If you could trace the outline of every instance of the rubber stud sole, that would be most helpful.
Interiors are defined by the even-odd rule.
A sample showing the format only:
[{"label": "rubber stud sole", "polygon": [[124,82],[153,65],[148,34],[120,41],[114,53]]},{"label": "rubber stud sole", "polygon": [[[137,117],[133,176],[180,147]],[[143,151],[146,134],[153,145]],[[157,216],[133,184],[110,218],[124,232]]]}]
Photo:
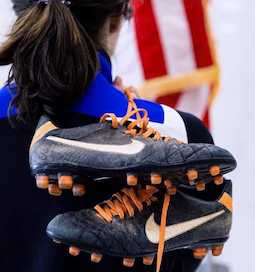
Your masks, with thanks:
[{"label": "rubber stud sole", "polygon": [[69,190],[67,189],[72,189],[74,181],[73,182],[73,177],[69,175],[67,175],[59,174],[58,177],[58,184],[60,189]]},{"label": "rubber stud sole", "polygon": [[[74,184],[73,177],[69,174],[63,173],[59,173],[56,178],[50,179],[52,178],[48,176],[44,173],[36,175],[36,179],[37,187],[41,189],[48,189],[50,195],[57,196],[62,196],[62,190],[72,190],[74,196],[79,197],[83,197],[86,193],[86,187],[82,184]],[[198,179],[200,174],[198,170],[194,168],[190,168],[185,174],[189,183],[191,187],[196,187],[197,191],[204,191],[206,188],[206,184],[208,181],[207,178],[205,183]],[[209,172],[212,179],[216,185],[220,185],[224,182],[224,178],[220,175],[221,169],[219,165],[214,165],[209,168]],[[163,176],[167,178],[167,174],[152,172],[148,182],[153,185],[158,185],[162,184]],[[139,179],[138,174],[134,173],[127,173],[127,184],[130,186],[137,186]],[[170,195],[176,195],[176,187],[167,185],[167,193]],[[58,184],[52,183],[53,179]]]},{"label": "rubber stud sole", "polygon": [[[223,251],[225,245],[221,244],[216,245],[212,246],[208,246],[193,248],[193,255],[195,259],[201,260],[208,254],[209,248],[212,252],[212,255],[217,257],[221,255]],[[135,261],[137,259],[130,257],[127,257],[123,258],[123,266],[130,268],[134,267]],[[91,256],[91,262],[95,263],[99,263],[102,261],[103,255],[97,252],[92,252],[90,256]],[[143,264],[147,266],[151,266],[153,264],[155,257],[154,255],[147,255],[149,256],[144,256],[142,257],[143,261]],[[69,247],[69,254],[75,257],[81,254],[81,249],[77,247],[73,246]],[[61,242],[57,240],[53,240],[55,243],[60,244]]]},{"label": "rubber stud sole", "polygon": [[98,253],[92,253],[91,256],[91,262],[96,263],[102,262],[101,261],[103,257],[103,255]]},{"label": "rubber stud sole", "polygon": [[199,175],[198,171],[194,169],[189,169],[191,170],[188,170],[187,174],[186,174],[188,178],[189,183],[190,182],[193,182],[198,179]]},{"label": "rubber stud sole", "polygon": [[127,184],[130,186],[136,186],[138,183],[138,176],[136,174],[128,173],[127,176]]},{"label": "rubber stud sole", "polygon": [[69,254],[75,257],[79,255],[81,251],[79,248],[73,246],[69,248]]},{"label": "rubber stud sole", "polygon": [[212,177],[213,175],[213,177],[216,176],[220,175],[221,170],[219,166],[215,165],[216,166],[212,166],[209,171]]},{"label": "rubber stud sole", "polygon": [[175,195],[177,193],[177,189],[173,184],[171,180],[165,180],[164,183],[165,186],[168,194],[171,195]]},{"label": "rubber stud sole", "polygon": [[73,195],[73,196],[77,197],[81,197],[85,195],[86,193],[86,189],[85,185],[81,184],[75,184],[72,189]]},{"label": "rubber stud sole", "polygon": [[204,258],[207,254],[208,253],[208,249],[206,248],[197,248],[193,250],[193,255],[195,259],[199,259],[200,260]]},{"label": "rubber stud sole", "polygon": [[36,178],[36,183],[38,188],[43,189],[48,189],[49,183],[49,177],[47,175],[41,174],[42,175],[37,175]]},{"label": "rubber stud sole", "polygon": [[218,257],[216,256],[220,256],[222,254],[224,247],[223,245],[218,245],[220,246],[214,246],[212,249],[212,255]]},{"label": "rubber stud sole", "polygon": [[143,264],[147,266],[148,266],[152,265],[154,260],[154,256],[147,256],[143,257]]},{"label": "rubber stud sole", "polygon": [[160,185],[162,182],[162,176],[160,174],[156,173],[151,173],[151,184],[154,185]]},{"label": "rubber stud sole", "polygon": [[201,192],[205,190],[206,188],[206,184],[204,182],[200,181],[196,183],[196,187],[197,191]]},{"label": "rubber stud sole", "polygon": [[224,183],[224,179],[223,176],[218,176],[214,178],[214,183],[219,186],[220,185]]},{"label": "rubber stud sole", "polygon": [[50,177],[44,174],[39,174],[35,176],[36,180],[37,188],[42,189],[48,189],[49,194],[53,196],[61,196],[62,194],[62,190],[72,190],[74,196],[77,197],[81,197],[85,195],[86,193],[86,189],[85,185],[81,184],[74,184],[74,181],[72,176],[70,175],[58,174],[58,181],[54,179],[53,178],[50,182]]},{"label": "rubber stud sole", "polygon": [[124,266],[129,268],[133,267],[135,263],[135,259],[133,258],[124,258],[123,260],[123,264]]},{"label": "rubber stud sole", "polygon": [[62,195],[62,191],[58,186],[57,184],[49,184],[48,191],[50,195],[55,196],[60,196]]}]

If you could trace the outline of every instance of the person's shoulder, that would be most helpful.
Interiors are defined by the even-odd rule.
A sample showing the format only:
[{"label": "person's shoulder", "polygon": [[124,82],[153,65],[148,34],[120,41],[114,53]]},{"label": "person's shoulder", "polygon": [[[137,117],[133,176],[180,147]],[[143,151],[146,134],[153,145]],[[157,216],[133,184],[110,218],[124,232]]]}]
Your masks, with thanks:
[{"label": "person's shoulder", "polygon": [[0,87],[0,97],[2,98],[7,96],[11,96],[11,91],[9,86],[7,85],[3,85],[5,86]]},{"label": "person's shoulder", "polygon": [[200,119],[193,115],[189,113],[178,111],[178,112],[181,116],[185,124],[186,129],[189,143],[203,143],[214,144],[214,141],[212,136],[208,129]]}]

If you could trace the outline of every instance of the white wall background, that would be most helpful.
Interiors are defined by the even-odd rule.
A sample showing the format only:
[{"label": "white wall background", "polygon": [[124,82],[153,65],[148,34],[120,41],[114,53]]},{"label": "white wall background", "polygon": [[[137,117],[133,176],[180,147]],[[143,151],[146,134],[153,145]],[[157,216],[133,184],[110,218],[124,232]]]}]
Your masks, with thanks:
[{"label": "white wall background", "polygon": [[[12,23],[15,19],[15,17],[11,7],[11,1],[9,0],[1,0],[0,3],[0,43],[4,38],[5,36],[8,32]],[[6,80],[8,73],[8,69],[4,68],[0,66],[0,85],[2,85]]]},{"label": "white wall background", "polygon": [[254,105],[255,101],[255,27],[255,0],[213,0],[211,12],[219,48],[219,56],[222,66],[222,85],[221,92],[216,102],[213,112],[213,130],[215,138],[217,144],[224,146],[232,151],[237,158],[239,166],[235,173],[231,176],[234,183],[234,221],[231,239],[229,243],[226,247],[225,254],[217,260],[228,265],[233,272],[255,272],[255,261],[253,245],[255,241],[255,184],[254,180],[255,166],[254,162],[255,144],[255,109]]},{"label": "white wall background", "polygon": [[[222,65],[222,85],[221,92],[215,104],[213,111],[213,132],[217,144],[225,147],[233,152],[237,158],[239,166],[236,172],[230,176],[235,184],[234,188],[235,206],[234,224],[231,239],[225,248],[225,252],[222,257],[213,260],[211,264],[203,268],[202,271],[217,272],[229,271],[234,272],[255,272],[255,261],[253,245],[255,242],[255,179],[253,176],[255,169],[254,157],[255,151],[255,49],[255,0],[212,0],[211,13],[217,41],[219,48],[219,58]],[[0,0],[0,40],[6,32],[13,19],[13,13],[11,13],[11,6],[9,0]],[[7,69],[0,68],[0,85],[6,80]]]}]

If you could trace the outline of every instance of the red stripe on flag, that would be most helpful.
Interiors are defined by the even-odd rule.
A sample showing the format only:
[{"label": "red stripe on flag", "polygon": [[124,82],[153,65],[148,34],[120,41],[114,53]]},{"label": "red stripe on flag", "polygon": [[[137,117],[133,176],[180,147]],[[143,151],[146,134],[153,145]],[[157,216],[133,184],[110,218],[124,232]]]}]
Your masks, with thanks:
[{"label": "red stripe on flag", "polygon": [[[192,0],[194,1],[186,0],[182,0],[184,4],[185,9],[187,18],[190,28],[192,40],[193,42],[194,54],[196,62],[198,68],[207,67],[213,65],[213,59],[209,42],[209,39],[206,27],[206,16],[203,5],[203,0]],[[204,114],[203,121],[208,128],[210,126],[209,105],[205,110]],[[211,88],[211,86],[208,87]]]},{"label": "red stripe on flag", "polygon": [[213,59],[211,54],[211,50],[209,44],[209,38],[207,34],[206,27],[206,22],[202,0],[192,0],[194,1],[187,0],[183,0],[184,5],[186,12],[187,19],[190,26],[191,34],[193,42],[194,52],[196,60],[197,66],[198,68],[210,66],[213,64]]},{"label": "red stripe on flag", "polygon": [[176,108],[176,106],[182,93],[178,93],[174,94],[158,98],[157,101],[158,103],[169,106],[173,108]]},{"label": "red stripe on flag", "polygon": [[[164,52],[161,41],[157,21],[153,9],[152,2],[151,0],[147,0],[142,3],[138,1],[134,1],[135,14],[134,16],[136,35],[139,53],[143,68],[144,72],[145,79],[150,79],[166,75],[168,74],[165,58]],[[176,94],[170,96],[162,97],[157,100],[158,103],[164,104],[175,108],[181,94]]]},{"label": "red stripe on flag", "polygon": [[203,121],[207,128],[210,128],[211,123],[210,120],[210,112],[208,107],[205,113],[205,115]]},{"label": "red stripe on flag", "polygon": [[150,79],[162,76],[168,73],[164,55],[164,51],[162,47],[160,36],[157,23],[153,9],[152,2],[151,0],[146,0],[142,5],[138,1],[134,1],[135,14],[134,15],[135,26],[138,48],[144,72],[145,79]]}]

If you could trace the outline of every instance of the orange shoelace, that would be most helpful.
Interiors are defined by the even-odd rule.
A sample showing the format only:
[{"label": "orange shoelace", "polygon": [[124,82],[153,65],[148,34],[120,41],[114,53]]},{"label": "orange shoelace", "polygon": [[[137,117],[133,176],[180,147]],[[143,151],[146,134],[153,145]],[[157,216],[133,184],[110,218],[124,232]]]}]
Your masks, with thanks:
[{"label": "orange shoelace", "polygon": [[[157,188],[153,186],[147,186],[146,189],[125,188],[120,192],[116,194],[109,200],[95,207],[98,216],[104,220],[110,223],[112,222],[114,216],[118,216],[122,220],[126,217],[124,216],[135,217],[135,211],[142,212],[144,208],[144,205],[150,206],[154,202],[159,200],[153,195],[158,192]],[[164,251],[165,239],[165,234],[167,214],[168,209],[170,202],[170,196],[166,193],[162,210],[160,230],[159,241],[157,256],[157,272],[161,271],[160,270],[161,264]]]},{"label": "orange shoelace", "polygon": [[[179,141],[173,138],[169,137],[162,137],[160,133],[156,130],[150,127],[149,126],[149,119],[147,110],[139,108],[137,106],[134,100],[134,95],[130,89],[131,88],[126,88],[125,93],[128,99],[128,107],[126,115],[119,121],[116,115],[112,113],[107,113],[102,116],[100,120],[100,122],[105,122],[109,119],[111,120],[113,129],[114,128],[118,128],[120,126],[124,126],[127,122],[130,122],[129,124],[125,133],[134,136],[144,136],[142,137],[147,138],[151,137],[155,140],[162,140],[167,141],[176,140],[178,143]],[[129,119],[135,115],[137,119],[131,122],[130,121]]]},{"label": "orange shoelace", "polygon": [[144,207],[143,208],[143,204],[152,205],[150,204],[158,199],[153,196],[158,190],[157,188],[149,185],[147,189],[138,189],[136,192],[134,188],[126,188],[122,189],[119,193],[113,195],[112,199],[104,202],[104,203],[95,207],[95,209],[100,217],[108,222],[112,222],[114,216],[118,216],[120,219],[124,219],[126,215],[132,218],[135,214],[135,210],[142,211]]}]

